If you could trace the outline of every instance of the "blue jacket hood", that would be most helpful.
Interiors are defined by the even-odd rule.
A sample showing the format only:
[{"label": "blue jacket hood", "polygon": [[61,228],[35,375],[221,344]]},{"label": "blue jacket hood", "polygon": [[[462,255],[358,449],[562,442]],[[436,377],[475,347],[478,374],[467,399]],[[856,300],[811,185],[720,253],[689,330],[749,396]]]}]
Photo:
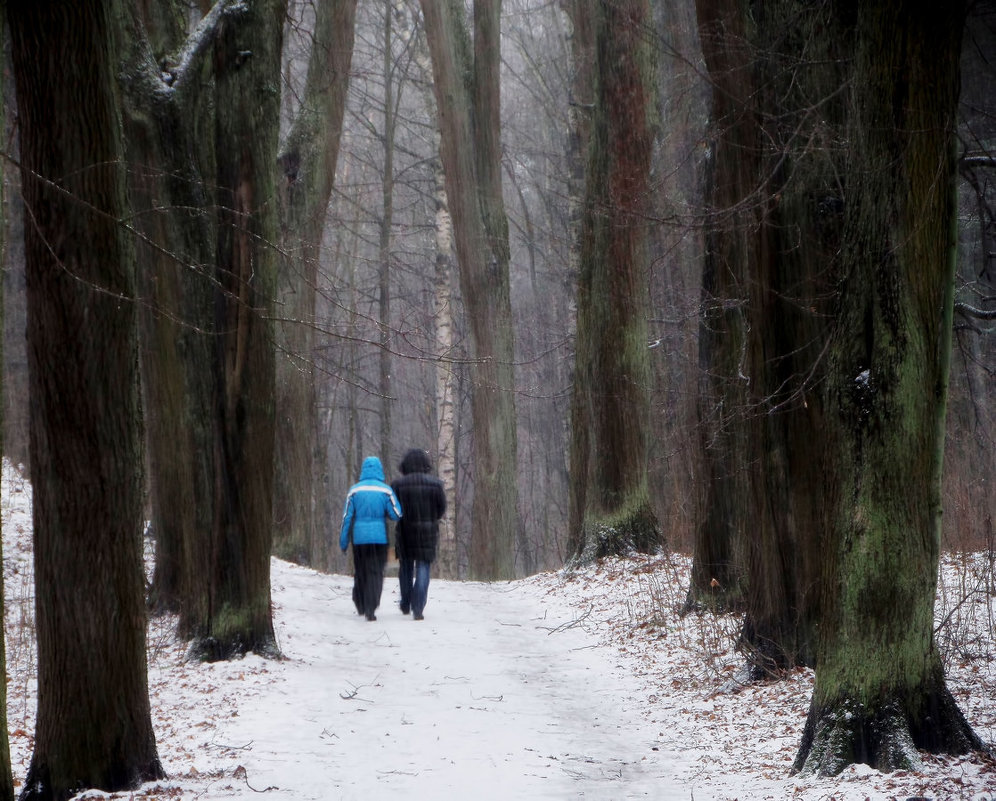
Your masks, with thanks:
[{"label": "blue jacket hood", "polygon": [[373,479],[381,481],[385,481],[385,474],[381,463],[378,457],[369,456],[365,458],[362,464],[360,476],[360,481]]}]

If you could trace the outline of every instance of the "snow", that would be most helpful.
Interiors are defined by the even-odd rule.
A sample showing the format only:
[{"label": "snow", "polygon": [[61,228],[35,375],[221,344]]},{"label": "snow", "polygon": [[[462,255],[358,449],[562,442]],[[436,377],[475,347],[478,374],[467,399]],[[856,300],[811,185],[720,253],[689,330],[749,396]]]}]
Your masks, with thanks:
[{"label": "snow", "polygon": [[[159,753],[169,779],[118,795],[89,791],[78,798],[163,799],[441,799],[681,799],[685,801],[776,799],[855,801],[866,799],[996,799],[996,763],[975,756],[958,759],[923,756],[923,771],[886,774],[856,765],[834,779],[789,776],[804,724],[813,674],[802,669],[776,682],[742,687],[737,681],[740,662],[731,647],[739,623],[733,616],[677,616],[687,583],[687,558],[634,556],[603,561],[573,574],[549,573],[501,584],[432,580],[424,622],[399,612],[396,580],[388,577],[376,622],[354,614],[349,576],[323,574],[274,559],[271,567],[275,625],[283,661],[255,657],[214,664],[188,663],[167,619],[152,620],[149,633],[149,684]],[[983,555],[946,559],[938,618],[946,620],[939,641],[947,658],[950,687],[976,730],[987,743],[996,740],[996,669],[994,665],[992,567]],[[30,757],[35,700],[30,547],[30,486],[5,464],[2,501],[11,745],[15,780],[23,780]]]}]

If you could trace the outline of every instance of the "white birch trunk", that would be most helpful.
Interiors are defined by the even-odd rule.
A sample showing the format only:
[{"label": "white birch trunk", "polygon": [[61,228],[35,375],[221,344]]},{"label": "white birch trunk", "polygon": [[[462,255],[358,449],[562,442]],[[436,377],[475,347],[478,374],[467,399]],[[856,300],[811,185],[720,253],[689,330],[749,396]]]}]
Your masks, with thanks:
[{"label": "white birch trunk", "polygon": [[452,240],[452,223],[447,204],[441,165],[437,168],[435,182],[436,206],[435,223],[436,227],[435,316],[436,328],[435,334],[437,358],[436,375],[437,431],[437,470],[450,499],[448,514],[440,521],[439,542],[439,569],[442,576],[456,579],[458,572],[456,537],[456,446],[457,436],[454,399],[456,379],[452,367],[453,336],[451,296],[452,262],[451,256]]}]

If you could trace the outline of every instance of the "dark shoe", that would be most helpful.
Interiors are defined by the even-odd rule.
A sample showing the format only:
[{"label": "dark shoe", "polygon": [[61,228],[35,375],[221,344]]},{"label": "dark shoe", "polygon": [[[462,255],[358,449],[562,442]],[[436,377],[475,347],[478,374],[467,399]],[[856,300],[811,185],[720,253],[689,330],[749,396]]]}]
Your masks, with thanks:
[{"label": "dark shoe", "polygon": [[417,613],[413,614],[413,619],[417,621],[420,621],[424,619],[424,615]]},{"label": "dark shoe", "polygon": [[367,613],[365,618],[369,621],[376,621],[376,615],[373,613]]},{"label": "dark shoe", "polygon": [[400,610],[402,614],[406,615],[410,613],[410,608],[403,605],[400,605]]}]

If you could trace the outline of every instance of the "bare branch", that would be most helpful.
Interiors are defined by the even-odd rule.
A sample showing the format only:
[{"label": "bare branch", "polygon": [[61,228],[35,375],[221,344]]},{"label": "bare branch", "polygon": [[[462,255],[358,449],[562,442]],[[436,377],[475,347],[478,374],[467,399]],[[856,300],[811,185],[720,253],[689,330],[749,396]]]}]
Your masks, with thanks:
[{"label": "bare branch", "polygon": [[966,316],[981,320],[996,320],[996,309],[992,310],[985,310],[976,308],[965,303],[955,303],[954,310],[959,313]]}]

